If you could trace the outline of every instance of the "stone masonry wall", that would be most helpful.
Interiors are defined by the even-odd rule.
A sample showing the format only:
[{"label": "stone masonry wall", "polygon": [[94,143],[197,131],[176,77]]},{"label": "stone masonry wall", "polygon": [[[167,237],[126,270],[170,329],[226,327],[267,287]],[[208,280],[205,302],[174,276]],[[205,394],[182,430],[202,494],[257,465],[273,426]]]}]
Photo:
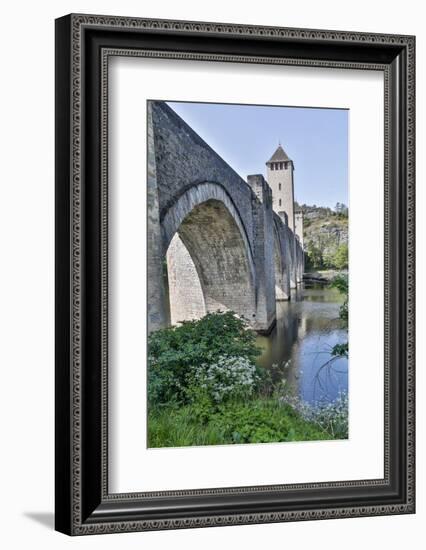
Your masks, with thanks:
[{"label": "stone masonry wall", "polygon": [[281,164],[287,165],[287,168],[272,170],[269,165],[267,168],[267,180],[272,190],[274,203],[273,204],[274,211],[277,212],[284,210],[288,216],[288,225],[293,232],[295,231],[294,208],[294,193],[293,170],[293,165],[292,161],[290,161]]},{"label": "stone masonry wall", "polygon": [[295,235],[297,236],[302,247],[303,249],[304,241],[304,219],[303,212],[300,211],[295,213]]},{"label": "stone masonry wall", "polygon": [[176,232],[171,242],[167,254],[167,261],[168,283],[170,302],[170,310],[171,324],[174,325],[185,320],[194,320],[203,317],[206,313],[203,291],[196,268],[188,251]]},{"label": "stone masonry wall", "polygon": [[275,283],[274,248],[273,233],[274,229],[273,224],[272,193],[270,188],[262,175],[248,175],[248,184],[251,188],[254,194],[252,202],[254,225],[254,254],[256,269],[256,279],[257,315],[255,328],[260,331],[268,332],[275,322],[276,315],[275,300]]},{"label": "stone masonry wall", "polygon": [[[296,266],[300,261],[294,234],[272,210],[272,193],[263,176],[249,176],[247,183],[172,110],[164,102],[148,102],[148,307],[149,332],[165,326],[165,293],[162,268],[166,253],[171,273],[172,300],[182,301],[189,294],[183,289],[196,274],[199,286],[193,286],[195,298],[201,288],[206,312],[230,309],[247,318],[253,328],[259,331],[268,331],[275,322],[276,270],[279,264],[281,281],[278,286],[285,295],[289,296],[289,286],[296,281]],[[184,305],[171,315],[177,320],[182,313],[186,316],[199,315],[202,310],[198,297],[193,312]],[[173,237],[178,234],[188,254],[177,258],[179,251]],[[185,275],[181,282],[177,272],[184,268]]]},{"label": "stone masonry wall", "polygon": [[162,273],[162,264],[164,255],[163,251],[162,234],[160,220],[159,196],[158,192],[155,148],[154,139],[154,131],[152,119],[152,109],[150,104],[148,104],[147,121],[147,143],[148,147],[147,162],[147,220],[148,226],[147,239],[148,261],[147,271],[148,287],[147,303],[148,317],[148,324],[149,330],[154,330],[165,326],[167,317],[166,312],[166,298]]},{"label": "stone masonry wall", "polygon": [[157,180],[158,198],[161,220],[180,195],[195,185],[207,182],[214,183],[222,186],[239,212],[248,241],[252,240],[253,228],[251,210],[252,193],[246,182],[164,102],[149,102],[152,109],[152,120],[154,128],[155,142],[155,156],[157,168]]}]

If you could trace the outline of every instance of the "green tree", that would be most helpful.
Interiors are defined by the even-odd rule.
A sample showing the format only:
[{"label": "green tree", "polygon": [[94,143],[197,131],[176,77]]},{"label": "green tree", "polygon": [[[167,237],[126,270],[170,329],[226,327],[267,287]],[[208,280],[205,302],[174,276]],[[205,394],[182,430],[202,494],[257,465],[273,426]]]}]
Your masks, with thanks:
[{"label": "green tree", "polygon": [[307,268],[318,269],[323,266],[323,257],[322,250],[311,241],[309,241],[307,245],[307,251],[306,249],[307,259]]},{"label": "green tree", "polygon": [[334,256],[334,264],[336,268],[340,270],[345,269],[348,267],[348,246],[347,244],[343,244],[338,247],[338,248]]},{"label": "green tree", "polygon": [[328,252],[323,254],[323,267],[327,268],[331,268],[331,269],[335,267],[334,260],[334,255],[332,252]]},{"label": "green tree", "polygon": [[335,206],[335,211],[336,215],[340,218],[347,218],[348,216],[348,207],[343,203],[337,202]]}]

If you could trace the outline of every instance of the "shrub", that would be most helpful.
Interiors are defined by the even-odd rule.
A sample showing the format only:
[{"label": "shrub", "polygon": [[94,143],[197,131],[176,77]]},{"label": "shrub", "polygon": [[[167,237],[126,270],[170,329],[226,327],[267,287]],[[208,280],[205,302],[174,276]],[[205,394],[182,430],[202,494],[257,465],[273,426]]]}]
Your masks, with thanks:
[{"label": "shrub", "polygon": [[234,358],[238,357],[252,363],[260,352],[255,343],[255,333],[249,329],[245,320],[237,317],[233,312],[219,312],[208,314],[198,321],[187,321],[178,326],[162,329],[151,334],[148,340],[148,402],[150,406],[171,403],[187,403],[190,399],[189,387],[193,384],[196,373],[203,366],[204,371],[209,366],[222,361],[226,358]]},{"label": "shrub", "polygon": [[344,301],[339,311],[339,317],[343,322],[344,328],[348,328],[348,299],[349,287],[348,276],[344,274],[339,274],[334,278],[330,284],[331,288],[335,288],[344,296]]},{"label": "shrub", "polygon": [[311,241],[308,241],[306,251],[306,261],[308,269],[320,269],[323,265],[323,257],[322,250]]},{"label": "shrub", "polygon": [[334,256],[334,265],[335,265],[337,269],[341,270],[342,269],[346,269],[348,266],[348,246],[347,244],[343,244],[338,247],[338,248]]},{"label": "shrub", "polygon": [[213,403],[220,403],[230,399],[243,399],[252,395],[259,378],[256,367],[249,359],[242,357],[219,357],[218,361],[210,365],[203,364],[198,368],[196,368],[189,390],[194,392],[203,391]]},{"label": "shrub", "polygon": [[164,409],[154,408],[150,413],[148,423],[148,447],[176,447],[194,445],[206,445],[279,442],[290,441],[323,440],[332,439],[332,436],[319,425],[302,418],[292,407],[279,403],[274,399],[260,399],[252,398],[247,402],[231,401],[219,406],[215,412],[210,414],[207,422],[201,422],[199,415],[199,403],[177,407],[168,407]]},{"label": "shrub", "polygon": [[317,404],[313,406],[299,399],[298,397],[287,395],[281,396],[281,402],[286,405],[290,406],[306,421],[317,425],[331,435],[335,439],[347,439],[348,435],[348,397],[346,393],[341,393],[336,400],[330,403]]},{"label": "shrub", "polygon": [[281,404],[273,399],[258,399],[243,403],[236,403],[220,408],[219,412],[212,419],[212,423],[218,431],[222,432],[228,441],[234,443],[258,443],[313,440],[320,439],[330,439],[330,434],[320,427],[302,418],[292,407]]},{"label": "shrub", "polygon": [[224,435],[217,427],[207,423],[200,423],[192,406],[182,406],[178,408],[169,406],[165,408],[155,408],[150,411],[148,421],[148,447],[178,447],[196,445],[218,445],[224,443]]}]

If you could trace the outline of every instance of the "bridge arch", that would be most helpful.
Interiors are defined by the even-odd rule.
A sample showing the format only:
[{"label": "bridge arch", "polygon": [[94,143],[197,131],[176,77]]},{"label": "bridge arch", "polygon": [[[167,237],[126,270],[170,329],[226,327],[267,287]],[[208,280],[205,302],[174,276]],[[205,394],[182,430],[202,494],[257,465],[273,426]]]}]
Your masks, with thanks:
[{"label": "bridge arch", "polygon": [[207,182],[187,188],[163,215],[161,222],[164,254],[166,255],[169,274],[169,291],[172,323],[198,317],[204,312],[233,310],[254,325],[256,306],[255,273],[252,253],[246,233],[238,212],[231,199],[223,187],[217,184]]}]

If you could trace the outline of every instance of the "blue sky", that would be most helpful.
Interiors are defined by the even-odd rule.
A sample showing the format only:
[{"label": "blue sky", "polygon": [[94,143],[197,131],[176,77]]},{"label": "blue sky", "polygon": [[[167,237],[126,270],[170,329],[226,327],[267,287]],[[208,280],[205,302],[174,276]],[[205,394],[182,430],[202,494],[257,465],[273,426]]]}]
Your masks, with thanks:
[{"label": "blue sky", "polygon": [[295,197],[298,202],[313,205],[334,207],[337,201],[348,204],[348,122],[349,110],[329,109],[257,106],[196,103],[167,102],[171,108],[180,116],[229,164],[246,180],[247,175],[262,173],[266,178],[266,168],[265,163],[272,155],[280,142],[289,157],[294,161],[295,171]]}]

